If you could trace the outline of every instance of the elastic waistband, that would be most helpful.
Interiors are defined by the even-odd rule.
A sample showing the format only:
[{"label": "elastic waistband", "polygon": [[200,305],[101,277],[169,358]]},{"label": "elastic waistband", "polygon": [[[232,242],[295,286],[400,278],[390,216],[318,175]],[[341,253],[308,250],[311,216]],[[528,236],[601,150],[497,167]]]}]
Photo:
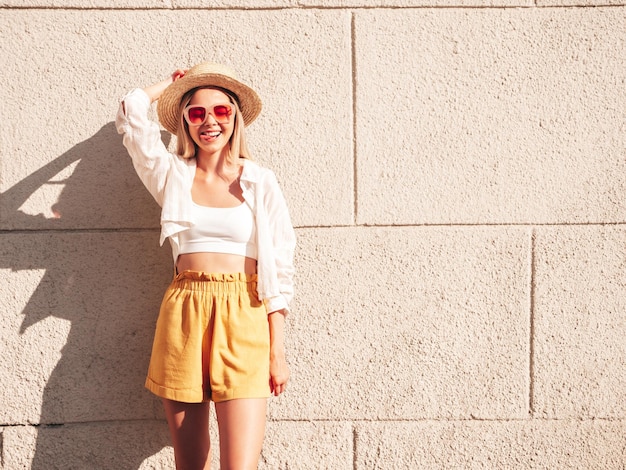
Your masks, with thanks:
[{"label": "elastic waistband", "polygon": [[251,287],[256,288],[256,284],[258,276],[257,274],[236,273],[210,273],[186,270],[175,275],[172,284],[179,288],[203,291],[226,291],[233,292],[241,290],[247,290]]}]

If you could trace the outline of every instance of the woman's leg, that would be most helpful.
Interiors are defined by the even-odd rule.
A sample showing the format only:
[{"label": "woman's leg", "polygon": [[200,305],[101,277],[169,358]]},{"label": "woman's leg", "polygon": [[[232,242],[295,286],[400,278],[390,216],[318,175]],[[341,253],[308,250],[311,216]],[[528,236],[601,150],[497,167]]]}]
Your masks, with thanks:
[{"label": "woman's leg", "polygon": [[258,399],[237,399],[221,402],[215,404],[220,440],[220,469],[225,470],[255,470],[258,466],[258,462],[262,448],[265,430],[267,399],[263,398]]},{"label": "woman's leg", "polygon": [[162,399],[174,448],[176,466],[177,470],[206,470],[210,469],[211,454],[209,428],[209,403],[185,403],[164,399]]}]

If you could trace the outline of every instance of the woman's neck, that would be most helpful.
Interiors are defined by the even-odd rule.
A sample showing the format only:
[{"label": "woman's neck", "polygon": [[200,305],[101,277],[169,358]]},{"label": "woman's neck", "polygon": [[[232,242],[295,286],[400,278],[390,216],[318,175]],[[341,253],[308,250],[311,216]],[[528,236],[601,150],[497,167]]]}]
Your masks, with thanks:
[{"label": "woman's neck", "polygon": [[212,154],[200,151],[196,155],[196,167],[207,175],[214,175],[222,177],[223,179],[230,180],[234,175],[238,175],[240,167],[241,166],[237,160],[230,165],[228,161],[228,150],[222,151],[224,152]]}]

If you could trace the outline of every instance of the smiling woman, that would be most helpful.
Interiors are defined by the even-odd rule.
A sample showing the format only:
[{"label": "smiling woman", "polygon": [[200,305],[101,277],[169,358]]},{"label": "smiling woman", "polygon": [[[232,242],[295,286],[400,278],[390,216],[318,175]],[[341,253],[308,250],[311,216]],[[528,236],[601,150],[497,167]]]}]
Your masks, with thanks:
[{"label": "smiling woman", "polygon": [[[256,468],[263,443],[267,398],[284,392],[289,375],[284,346],[284,321],[293,293],[293,257],[295,237],[285,200],[272,172],[251,162],[243,129],[261,113],[261,101],[255,91],[237,79],[232,71],[221,65],[204,63],[187,70],[177,70],[167,79],[142,89],[135,89],[123,98],[115,123],[139,176],[161,207],[161,242],[170,239],[175,267],[175,277],[165,294],[157,323],[146,387],[162,398],[172,438],[177,468],[209,468],[211,451],[208,429],[208,402],[214,401],[220,437],[220,462],[222,468]],[[147,118],[150,103],[158,100],[159,119],[165,128],[178,137],[177,154],[169,153],[160,138],[159,126]]]}]

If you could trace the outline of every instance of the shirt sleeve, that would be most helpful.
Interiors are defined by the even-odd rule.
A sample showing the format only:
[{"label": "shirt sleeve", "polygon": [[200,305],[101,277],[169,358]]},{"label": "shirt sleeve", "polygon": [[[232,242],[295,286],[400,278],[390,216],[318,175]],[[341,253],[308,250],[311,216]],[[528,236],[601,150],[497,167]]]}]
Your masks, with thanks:
[{"label": "shirt sleeve", "polygon": [[168,171],[172,163],[173,156],[167,149],[161,138],[161,132],[158,124],[147,117],[151,105],[149,96],[141,89],[137,88],[128,93],[121,101],[116,118],[116,127],[119,134],[123,134],[123,143],[132,159],[133,165],[138,175],[146,187],[160,206],[163,206],[163,195]]},{"label": "shirt sleeve", "polygon": [[285,198],[272,171],[267,171],[267,189],[265,193],[265,205],[271,233],[274,258],[280,295],[267,299],[266,304],[268,313],[279,310],[283,310],[288,314],[289,306],[294,294],[294,283],[293,279],[295,271],[293,262],[296,243],[296,238]]}]

